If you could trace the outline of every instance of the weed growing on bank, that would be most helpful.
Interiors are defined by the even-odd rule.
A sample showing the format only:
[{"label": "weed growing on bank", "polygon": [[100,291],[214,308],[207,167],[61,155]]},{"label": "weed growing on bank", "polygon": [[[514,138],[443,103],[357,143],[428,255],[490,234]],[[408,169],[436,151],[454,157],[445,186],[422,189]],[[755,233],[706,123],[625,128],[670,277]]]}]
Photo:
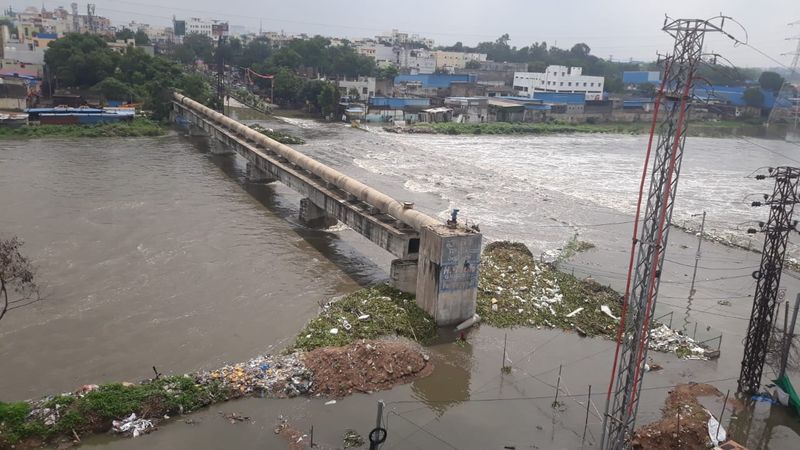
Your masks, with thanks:
[{"label": "weed growing on bank", "polygon": [[232,392],[219,382],[199,384],[191,377],[180,375],[161,378],[142,384],[126,384],[114,383],[101,386],[84,394],[66,394],[45,398],[33,403],[26,402],[0,403],[0,448],[9,448],[24,441],[32,440],[42,443],[62,435],[66,436],[96,432],[104,432],[110,429],[113,421],[134,413],[141,417],[161,417],[169,415],[186,413],[214,403],[231,398]]},{"label": "weed growing on bank", "polygon": [[166,128],[153,120],[142,118],[137,118],[130,122],[126,122],[110,124],[78,125],[30,125],[17,128],[0,127],[0,139],[19,139],[32,138],[55,137],[93,138],[104,137],[149,137],[160,136],[166,134]]},{"label": "weed growing on bank", "polygon": [[293,348],[307,351],[328,346],[342,346],[361,339],[371,339],[391,335],[401,336],[424,344],[431,341],[437,334],[435,320],[417,305],[414,296],[404,293],[385,285],[378,285],[357,291],[323,305],[319,316],[311,320],[298,335]]}]

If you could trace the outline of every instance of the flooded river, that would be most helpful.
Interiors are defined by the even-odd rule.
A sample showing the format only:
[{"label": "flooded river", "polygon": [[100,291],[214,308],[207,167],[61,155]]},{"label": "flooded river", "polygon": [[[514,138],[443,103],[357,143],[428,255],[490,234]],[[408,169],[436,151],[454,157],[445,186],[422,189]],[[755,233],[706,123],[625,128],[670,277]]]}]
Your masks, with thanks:
[{"label": "flooded river", "polygon": [[[87,382],[135,381],[152,375],[152,367],[169,374],[217,366],[283,347],[317,311],[319,301],[386,278],[389,256],[346,229],[308,230],[295,222],[299,196],[281,185],[246,184],[242,160],[210,155],[202,142],[175,133],[161,138],[130,139],[3,141],[0,150],[0,232],[25,239],[25,252],[35,260],[45,299],[10,312],[0,325],[0,400],[17,400],[74,389]],[[281,414],[305,431],[314,425],[315,441],[338,446],[344,429],[353,427],[365,435],[374,422],[375,401],[388,401],[390,438],[384,448],[580,448],[589,384],[593,391],[586,445],[597,441],[600,428],[594,407],[602,411],[613,345],[604,340],[588,340],[550,330],[508,330],[512,374],[499,373],[506,331],[482,327],[462,346],[445,337],[430,349],[437,368],[431,377],[377,395],[356,395],[330,406],[318,399],[273,400],[251,399],[221,404],[191,416],[200,424],[188,425],[179,420],[146,437],[134,440],[91,439],[89,445],[118,448],[280,448],[272,429]],[[456,207],[462,219],[478,223],[488,239],[523,240],[534,252],[552,255],[575,234],[597,246],[563,267],[619,288],[624,276],[632,213],[645,142],[644,137],[603,135],[545,136],[464,136],[396,135],[298,119],[267,124],[302,136],[309,142],[296,148],[434,216],[445,217]],[[668,386],[687,381],[713,381],[720,389],[735,388],[754,282],[749,276],[759,260],[759,255],[705,242],[695,304],[685,325],[700,338],[722,336],[722,357],[715,361],[686,361],[662,354],[651,354],[666,370],[647,374],[639,423],[657,419]],[[771,182],[744,178],[761,166],[789,164],[800,157],[800,147],[773,141],[689,139],[675,214],[675,223],[696,221],[692,214],[708,211],[707,228],[719,235],[746,238],[744,231],[767,213],[750,207],[750,194],[772,191]],[[684,324],[686,296],[696,242],[693,235],[673,231],[658,314],[672,313],[676,329]],[[754,447],[779,449],[800,445],[796,422],[760,409],[750,433]],[[565,369],[562,383],[572,394],[558,412],[550,407],[559,364]],[[252,417],[254,422],[231,425],[218,415],[232,410]],[[784,277],[788,298],[800,290],[797,279]],[[760,435],[769,435],[771,440],[756,446]]]}]

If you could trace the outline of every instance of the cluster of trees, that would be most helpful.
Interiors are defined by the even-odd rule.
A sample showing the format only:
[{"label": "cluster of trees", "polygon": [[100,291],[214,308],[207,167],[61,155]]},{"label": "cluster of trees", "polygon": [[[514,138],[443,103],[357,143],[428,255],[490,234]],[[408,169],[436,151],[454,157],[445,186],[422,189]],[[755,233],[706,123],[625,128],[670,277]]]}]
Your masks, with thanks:
[{"label": "cluster of trees", "polygon": [[115,40],[133,40],[137,46],[140,45],[150,45],[150,40],[146,33],[141,29],[140,29],[135,32],[127,28],[123,28],[123,29],[115,33]]},{"label": "cluster of trees", "polygon": [[73,33],[50,43],[45,59],[50,81],[58,88],[73,88],[90,89],[102,93],[107,100],[143,102],[145,108],[153,112],[154,119],[165,119],[169,112],[169,95],[175,89],[181,90],[191,97],[206,104],[212,104],[215,100],[207,83],[198,75],[186,73],[181,66],[164,58],[151,56],[138,49],[130,48],[122,54],[112,51],[104,40],[97,36]]},{"label": "cluster of trees", "polygon": [[760,107],[763,105],[764,97],[762,90],[765,91],[770,92],[777,97],[785,81],[785,80],[779,73],[768,71],[763,71],[758,78],[759,87],[752,87],[747,89],[743,95],[743,99],[748,106]]},{"label": "cluster of trees", "polygon": [[393,68],[380,70],[376,67],[374,59],[361,55],[347,43],[343,45],[332,45],[330,40],[319,36],[304,40],[294,40],[279,48],[275,48],[267,38],[257,38],[244,45],[238,38],[230,38],[216,43],[206,36],[194,34],[185,37],[183,43],[173,49],[172,56],[181,63],[189,64],[199,60],[215,65],[220,58],[226,66],[234,67],[241,71],[251,69],[257,73],[274,75],[274,89],[268,80],[257,78],[253,80],[264,90],[272,89],[276,102],[285,106],[308,107],[327,115],[334,111],[339,96],[336,86],[319,78],[330,78],[363,76],[394,77],[398,71]]}]

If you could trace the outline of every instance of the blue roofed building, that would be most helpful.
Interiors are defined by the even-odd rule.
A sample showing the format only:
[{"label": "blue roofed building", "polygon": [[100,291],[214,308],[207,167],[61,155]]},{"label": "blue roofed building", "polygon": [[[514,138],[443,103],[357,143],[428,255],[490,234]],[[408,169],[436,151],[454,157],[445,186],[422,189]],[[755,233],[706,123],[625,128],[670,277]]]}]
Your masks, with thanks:
[{"label": "blue roofed building", "polygon": [[660,71],[623,71],[623,84],[636,86],[644,84],[652,84],[656,85],[660,83]]},{"label": "blue roofed building", "polygon": [[[712,104],[725,104],[735,106],[743,107],[747,105],[744,99],[744,92],[749,88],[741,86],[697,86],[694,91],[694,96],[699,100]],[[766,109],[771,109],[774,105],[775,101],[775,97],[773,93],[759,88],[763,96],[763,101],[760,107]]]},{"label": "blue roofed building", "polygon": [[394,78],[394,82],[395,86],[408,85],[417,85],[424,89],[429,89],[448,88],[451,84],[459,82],[464,83],[476,83],[476,76],[472,74],[418,74],[416,75],[399,75]]}]

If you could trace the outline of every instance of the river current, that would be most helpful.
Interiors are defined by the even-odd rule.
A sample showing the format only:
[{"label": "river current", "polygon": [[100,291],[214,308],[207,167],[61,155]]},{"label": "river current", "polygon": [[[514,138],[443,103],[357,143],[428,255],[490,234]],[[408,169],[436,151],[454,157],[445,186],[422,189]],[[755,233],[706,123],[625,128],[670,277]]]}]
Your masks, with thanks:
[{"label": "river current", "polygon": [[[210,155],[203,143],[174,132],[161,138],[0,141],[0,233],[24,239],[24,250],[35,262],[43,300],[12,310],[0,324],[0,400],[17,400],[74,389],[87,382],[134,381],[153,375],[153,366],[166,373],[181,373],[247,359],[258,353],[282,348],[317,311],[319,302],[385,278],[390,257],[342,226],[322,231],[305,229],[296,222],[298,195],[279,184],[257,185],[246,183],[242,160]],[[301,119],[266,124],[301,135],[309,142],[296,148],[434,216],[445,218],[457,207],[460,219],[479,224],[487,240],[510,239],[524,241],[535,252],[553,256],[575,234],[598,245],[597,274],[613,282],[623,271],[646,137],[616,135],[479,136],[397,135],[377,130],[369,132]],[[673,223],[698,227],[698,212],[708,211],[707,230],[717,235],[747,240],[746,229],[765,219],[767,210],[749,205],[773,188],[771,179],[756,181],[751,175],[761,167],[791,164],[800,157],[800,146],[779,141],[689,138],[687,145]],[[457,377],[483,377],[478,361],[500,359],[492,351],[504,337],[488,328],[475,343],[475,362],[457,353],[441,367],[458,367]],[[739,264],[738,269],[749,270],[740,256],[721,249],[709,256],[711,265]],[[399,388],[395,396],[431,397],[415,383],[410,392]],[[739,359],[734,354],[723,366],[726,377],[733,375]],[[742,322],[733,320],[730,331],[733,342],[741,340]],[[163,449],[176,445],[166,432],[155,438]],[[545,335],[519,331],[527,339],[553,339]],[[447,388],[446,383],[429,382],[433,393]],[[579,353],[583,345],[569,338],[568,347]],[[480,423],[481,412],[463,413]],[[750,280],[745,280],[740,293],[749,294]],[[690,235],[679,240],[683,248],[691,244]],[[716,376],[715,368],[704,366],[708,377]],[[656,416],[661,395],[650,406]],[[360,410],[364,404],[355,399],[351,410]],[[466,433],[467,442],[482,435]],[[675,289],[687,289],[680,278]],[[583,425],[582,412],[575,420]]]}]

